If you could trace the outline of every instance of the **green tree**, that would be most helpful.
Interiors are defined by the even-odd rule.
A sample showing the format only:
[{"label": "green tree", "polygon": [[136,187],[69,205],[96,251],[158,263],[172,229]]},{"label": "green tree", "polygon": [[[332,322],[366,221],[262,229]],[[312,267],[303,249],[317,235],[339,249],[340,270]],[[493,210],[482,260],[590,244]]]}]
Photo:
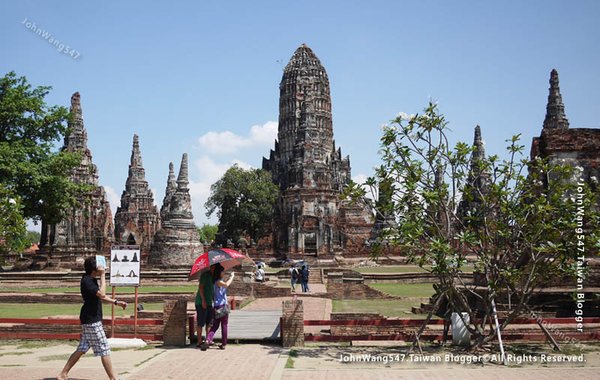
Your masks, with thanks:
[{"label": "green tree", "polygon": [[38,244],[40,241],[41,234],[39,232],[35,231],[28,230],[26,233],[26,242],[28,246],[29,247],[34,244]]},{"label": "green tree", "polygon": [[198,230],[200,237],[200,241],[204,243],[205,242],[212,243],[215,239],[215,237],[218,231],[218,225],[204,224],[200,228],[199,226]]},{"label": "green tree", "polygon": [[17,252],[25,248],[27,244],[25,237],[26,231],[26,225],[21,212],[21,205],[20,198],[8,190],[4,185],[0,183],[0,263],[2,263],[4,254],[12,251]]},{"label": "green tree", "polygon": [[270,232],[275,203],[278,195],[278,187],[273,184],[270,173],[260,169],[245,170],[235,165],[228,169],[221,179],[211,186],[211,194],[204,206],[208,209],[206,214],[209,218],[216,211],[219,219],[219,231],[224,237],[237,241],[241,236],[248,235],[253,239],[257,240]]},{"label": "green tree", "polygon": [[[45,98],[51,87],[44,86],[32,88],[25,77],[17,77],[13,71],[0,78],[0,184],[4,192],[17,201],[19,208],[10,212],[18,212],[22,219],[45,220],[51,224],[60,222],[67,210],[76,205],[76,196],[85,191],[85,186],[75,184],[69,180],[69,173],[80,161],[80,154],[56,151],[55,146],[67,131],[66,121],[70,115],[65,107],[49,106],[45,103]],[[12,218],[13,223],[2,228],[25,233],[21,223]]]},{"label": "green tree", "polygon": [[[374,186],[378,183],[394,183],[391,204],[398,225],[386,231],[385,240],[401,248],[410,260],[437,277],[433,314],[443,304],[451,311],[469,313],[471,322],[467,327],[474,336],[477,348],[495,338],[497,329],[490,329],[487,324],[495,315],[495,298],[508,296],[512,301],[500,331],[517,317],[531,312],[530,298],[551,280],[575,275],[579,245],[584,245],[593,251],[599,230],[596,196],[584,185],[578,188],[577,169],[537,158],[531,161],[523,156],[524,146],[519,145],[519,135],[509,139],[506,160],[495,156],[485,156],[472,165],[469,157],[473,150],[467,143],[459,142],[453,147],[449,146],[447,122],[431,102],[423,114],[410,117],[398,117],[385,127],[381,143],[382,164],[374,177],[368,179],[367,185]],[[482,277],[487,289],[469,283],[463,278],[462,269],[467,262],[467,256],[475,257],[475,269]],[[479,206],[462,218],[457,211],[461,197],[470,202],[477,198]],[[576,217],[578,208],[586,209],[584,224],[585,238],[580,242]],[[353,184],[348,191],[355,197],[364,196],[365,189]],[[476,185],[486,173],[484,188]]]}]

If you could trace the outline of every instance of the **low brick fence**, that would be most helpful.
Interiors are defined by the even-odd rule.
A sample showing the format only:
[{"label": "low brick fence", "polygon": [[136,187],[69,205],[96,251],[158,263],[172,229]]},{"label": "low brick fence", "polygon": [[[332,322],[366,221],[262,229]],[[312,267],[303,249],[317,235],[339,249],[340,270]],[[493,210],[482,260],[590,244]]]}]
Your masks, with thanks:
[{"label": "low brick fence", "polygon": [[[165,300],[163,312],[140,312],[138,317],[137,328],[134,327],[134,318],[115,318],[115,325],[114,336],[121,338],[133,338],[135,328],[137,337],[146,341],[162,341],[165,346],[186,346],[188,337],[194,334],[194,319],[187,311],[187,298]],[[79,318],[40,318],[36,319],[26,318],[0,318],[0,339],[71,339],[75,340],[80,338],[81,328]],[[112,321],[108,319],[103,319],[103,327],[108,338],[112,335]]]}]

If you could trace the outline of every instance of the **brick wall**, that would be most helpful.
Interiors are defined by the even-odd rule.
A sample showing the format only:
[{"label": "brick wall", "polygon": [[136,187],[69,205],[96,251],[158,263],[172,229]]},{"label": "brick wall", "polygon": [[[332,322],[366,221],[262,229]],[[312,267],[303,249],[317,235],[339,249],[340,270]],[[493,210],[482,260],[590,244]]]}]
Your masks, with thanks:
[{"label": "brick wall", "polygon": [[282,343],[283,347],[300,347],[304,346],[304,327],[303,304],[303,300],[290,300],[282,302],[282,323],[281,327]]}]

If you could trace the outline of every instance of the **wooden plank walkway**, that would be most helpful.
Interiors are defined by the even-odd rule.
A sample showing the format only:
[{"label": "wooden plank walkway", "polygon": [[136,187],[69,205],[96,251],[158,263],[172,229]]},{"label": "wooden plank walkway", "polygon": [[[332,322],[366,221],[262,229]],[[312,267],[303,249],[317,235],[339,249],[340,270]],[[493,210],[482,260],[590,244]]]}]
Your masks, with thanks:
[{"label": "wooden plank walkway", "polygon": [[[229,316],[228,329],[228,340],[255,340],[276,341],[280,339],[280,323],[281,311],[276,310],[256,311],[233,310]],[[216,336],[220,338],[220,333],[217,331]]]}]

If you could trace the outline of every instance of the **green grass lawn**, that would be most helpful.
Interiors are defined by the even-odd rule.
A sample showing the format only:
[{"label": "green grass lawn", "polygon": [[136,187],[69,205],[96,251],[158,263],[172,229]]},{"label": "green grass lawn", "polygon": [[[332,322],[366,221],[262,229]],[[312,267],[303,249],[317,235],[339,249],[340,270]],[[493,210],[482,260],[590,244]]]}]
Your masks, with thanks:
[{"label": "green grass lawn", "polygon": [[[20,287],[22,288],[4,288],[0,289],[0,293],[4,292],[17,293],[80,293],[79,286],[63,287],[32,288]],[[141,286],[137,289],[139,293],[194,293],[198,288],[196,284],[192,285],[159,286]],[[122,286],[117,288],[117,294],[132,294],[135,292],[135,288]],[[111,294],[111,287],[107,285],[107,293]]]},{"label": "green grass lawn", "polygon": [[417,300],[333,300],[333,312],[366,313],[378,313],[384,316],[389,317],[414,318],[424,318],[425,314],[413,314],[410,309],[414,306],[419,306],[420,302]]},{"label": "green grass lawn", "polygon": [[368,285],[371,287],[382,292],[395,296],[408,297],[429,297],[434,294],[434,290],[432,284],[430,283],[405,284],[401,283],[376,283]]},{"label": "green grass lawn", "polygon": [[[0,318],[38,318],[57,315],[69,315],[78,316],[81,308],[81,304],[67,304],[19,303],[3,303],[0,309]],[[122,316],[133,315],[133,305],[130,304],[126,310],[123,310],[119,307],[115,307],[115,316],[118,317]],[[155,311],[163,311],[163,303],[144,303],[144,310]],[[106,318],[111,316],[111,305],[107,304],[103,304],[103,316]]]}]

